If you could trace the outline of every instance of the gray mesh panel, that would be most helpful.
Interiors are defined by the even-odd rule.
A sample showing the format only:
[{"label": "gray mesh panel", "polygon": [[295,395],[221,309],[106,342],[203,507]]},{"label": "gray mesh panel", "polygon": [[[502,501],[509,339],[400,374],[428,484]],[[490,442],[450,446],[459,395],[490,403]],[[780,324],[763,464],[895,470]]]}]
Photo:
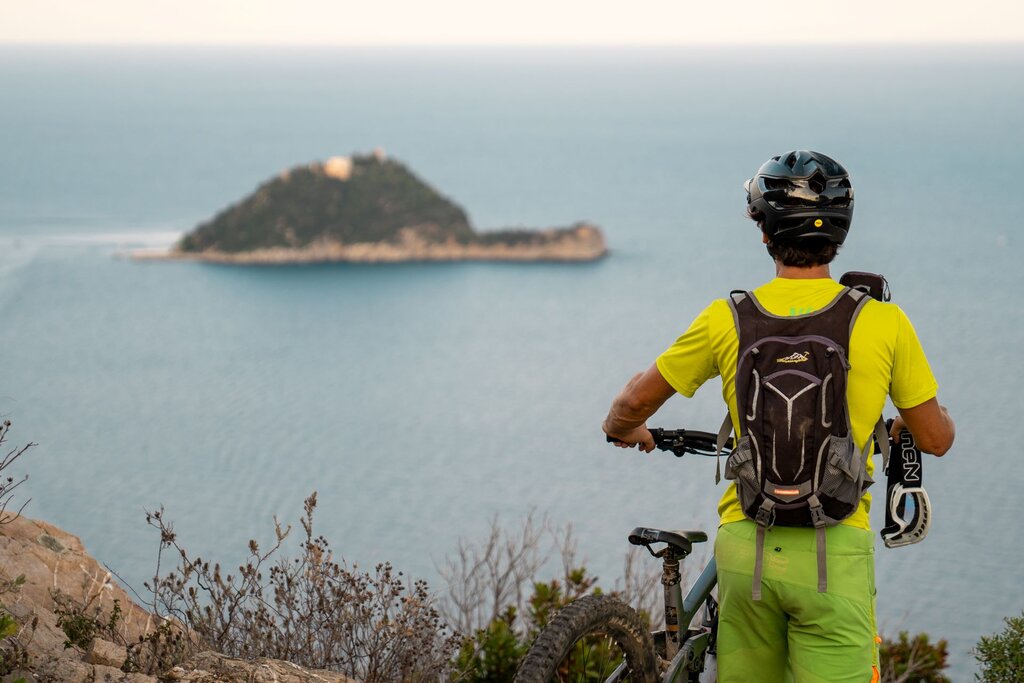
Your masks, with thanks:
[{"label": "gray mesh panel", "polygon": [[866,476],[864,460],[850,437],[834,437],[830,440],[824,468],[818,490],[819,494],[855,507],[858,503],[862,494],[864,480]]},{"label": "gray mesh panel", "polygon": [[740,439],[735,448],[726,461],[725,478],[736,481],[737,493],[742,507],[745,511],[754,501],[761,491],[754,463],[755,454],[749,436],[745,436]]}]

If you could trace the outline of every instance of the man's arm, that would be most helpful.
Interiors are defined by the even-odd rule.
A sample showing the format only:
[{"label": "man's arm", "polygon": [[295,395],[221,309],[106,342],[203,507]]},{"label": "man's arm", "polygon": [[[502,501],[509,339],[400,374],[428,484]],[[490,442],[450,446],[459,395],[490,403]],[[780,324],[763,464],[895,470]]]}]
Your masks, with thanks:
[{"label": "man's arm", "polygon": [[906,427],[914,437],[917,448],[940,457],[947,452],[953,443],[955,436],[955,426],[945,407],[941,406],[935,397],[912,408],[898,408],[900,415],[894,420],[890,434],[897,439],[901,430]]},{"label": "man's arm", "polygon": [[652,365],[648,370],[633,377],[615,399],[603,424],[603,429],[606,434],[620,441],[619,446],[626,448],[637,446],[645,452],[651,452],[655,447],[653,439],[645,424],[646,420],[657,411],[666,400],[676,393],[674,388],[664,379],[656,365]]}]

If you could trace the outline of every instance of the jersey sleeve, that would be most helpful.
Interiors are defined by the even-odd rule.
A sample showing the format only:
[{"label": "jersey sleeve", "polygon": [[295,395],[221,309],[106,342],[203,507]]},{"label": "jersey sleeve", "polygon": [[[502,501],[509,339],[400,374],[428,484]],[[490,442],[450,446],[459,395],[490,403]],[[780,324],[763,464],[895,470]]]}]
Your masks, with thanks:
[{"label": "jersey sleeve", "polygon": [[690,398],[703,383],[719,374],[709,337],[709,321],[712,306],[708,306],[696,318],[684,334],[677,339],[671,346],[655,360],[662,377],[679,393]]},{"label": "jersey sleeve", "polygon": [[894,405],[898,408],[912,408],[934,398],[937,394],[938,386],[915,330],[909,319],[903,311],[897,307],[898,313],[898,325],[890,391],[890,395]]}]

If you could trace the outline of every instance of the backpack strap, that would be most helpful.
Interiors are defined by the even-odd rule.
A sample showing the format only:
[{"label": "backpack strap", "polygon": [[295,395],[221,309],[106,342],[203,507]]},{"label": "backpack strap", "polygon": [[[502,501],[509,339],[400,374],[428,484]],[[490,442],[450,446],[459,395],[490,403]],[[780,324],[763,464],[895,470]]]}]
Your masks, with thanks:
[{"label": "backpack strap", "polygon": [[[766,498],[758,510],[755,521],[757,525],[755,541],[755,563],[752,581],[752,601],[760,601],[762,597],[761,584],[762,584],[764,547],[766,531],[773,525],[774,509],[775,503]],[[817,496],[812,494],[808,500],[812,521],[815,528],[818,581],[817,589],[819,593],[827,593],[826,516],[821,503]]]},{"label": "backpack strap", "polygon": [[847,287],[845,294],[855,301],[856,305],[850,317],[849,329],[850,337],[852,337],[853,328],[864,306],[872,298],[860,290]]},{"label": "backpack strap", "polygon": [[[888,431],[884,419],[880,417],[874,428],[874,439],[878,444],[881,453],[883,457],[883,473],[887,473],[890,454],[890,445]],[[872,440],[870,437],[865,447],[865,460],[872,452]]]},{"label": "backpack strap", "polygon": [[738,339],[740,335],[740,327],[739,314],[737,308],[745,299],[753,299],[751,294],[742,290],[733,290],[730,294],[728,301],[729,306],[732,313]]},{"label": "backpack strap", "polygon": [[757,525],[755,542],[756,546],[754,571],[752,579],[752,601],[760,601],[762,597],[761,589],[763,570],[764,542],[767,529],[773,525],[774,519],[774,502],[766,498],[759,509],[755,520]]},{"label": "backpack strap", "polygon": [[[733,425],[731,417],[728,410],[716,438],[716,464],[715,485],[719,484],[721,480],[721,467],[720,458],[726,442],[733,430]],[[737,305],[750,296],[749,293],[743,290],[732,290],[728,300],[729,306],[732,313],[737,336],[739,339],[740,331],[739,315],[737,309]],[[739,434],[736,434],[738,442]]]},{"label": "backpack strap", "polygon": [[720,458],[726,442],[733,429],[731,414],[727,411],[722,425],[718,433],[716,441],[716,466],[715,485],[721,482],[721,469]]},{"label": "backpack strap", "polygon": [[816,495],[812,494],[808,499],[812,522],[815,528],[818,578],[818,593],[827,593],[827,563],[825,526],[826,528],[826,516],[820,501]]}]

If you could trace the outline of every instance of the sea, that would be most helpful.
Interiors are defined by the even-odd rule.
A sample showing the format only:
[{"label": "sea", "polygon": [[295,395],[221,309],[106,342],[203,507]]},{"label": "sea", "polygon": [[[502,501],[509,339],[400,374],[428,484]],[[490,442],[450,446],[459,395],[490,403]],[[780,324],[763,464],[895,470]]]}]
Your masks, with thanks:
[{"label": "sea", "polygon": [[[306,495],[318,492],[316,527],[347,562],[366,568],[384,561],[444,592],[441,568],[460,542],[480,542],[493,522],[513,530],[530,515],[573,533],[580,560],[610,588],[622,574],[627,532],[638,525],[716,531],[714,460],[624,451],[606,445],[599,426],[616,392],[673,341],[712,299],[770,280],[774,268],[744,210],[743,182],[770,156],[800,148],[824,151],[848,166],[857,195],[852,231],[833,268],[883,273],[921,338],[958,432],[951,452],[923,463],[933,516],[929,537],[915,546],[886,550],[877,537],[878,621],[884,635],[923,631],[948,641],[952,680],[973,679],[975,642],[1024,610],[1021,443],[1012,428],[1020,418],[1022,315],[1021,160],[1024,156],[1024,45],[561,48],[0,47],[0,414],[13,422],[6,447],[35,442],[9,473],[31,475],[13,504],[80,536],[85,546],[138,592],[154,572],[159,539],[144,513],[161,508],[189,552],[233,567],[245,559],[248,539],[273,541],[273,520],[296,524]],[[594,263],[466,263],[249,267],[129,260],[131,249],[163,247],[287,167],[380,148],[465,208],[478,229],[561,226],[587,219],[604,230],[611,254]],[[714,430],[723,416],[720,381],[712,380],[691,399],[674,397],[649,424]]]}]

